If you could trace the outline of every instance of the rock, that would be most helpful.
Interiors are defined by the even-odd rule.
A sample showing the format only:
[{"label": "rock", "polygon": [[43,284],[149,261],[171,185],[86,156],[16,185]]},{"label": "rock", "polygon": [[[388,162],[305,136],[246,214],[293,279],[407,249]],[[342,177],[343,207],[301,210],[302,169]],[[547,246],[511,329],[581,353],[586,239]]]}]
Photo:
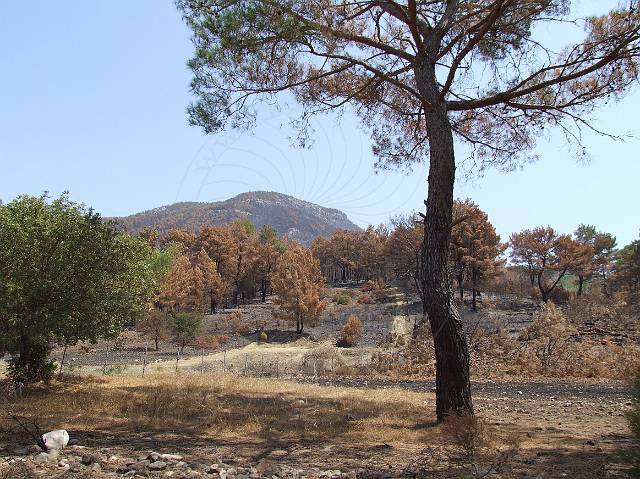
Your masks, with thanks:
[{"label": "rock", "polygon": [[284,457],[288,455],[288,451],[280,449],[281,450],[276,450],[272,451],[269,455],[272,457],[276,458],[280,458]]},{"label": "rock", "polygon": [[263,459],[256,466],[256,471],[262,476],[270,477],[280,472],[279,471],[275,463],[269,460]]},{"label": "rock", "polygon": [[145,460],[140,461],[129,466],[132,470],[133,469],[137,471],[140,471],[145,469],[148,468],[151,463],[151,461],[145,459]]},{"label": "rock", "polygon": [[99,462],[99,458],[97,456],[90,454],[85,454],[81,457],[80,461],[83,465],[88,466]]},{"label": "rock", "polygon": [[167,465],[165,462],[161,461],[157,461],[153,462],[148,465],[148,469],[152,471],[160,471],[166,469]]},{"label": "rock", "polygon": [[42,438],[48,450],[58,450],[62,449],[68,445],[69,441],[69,435],[67,431],[62,429],[51,431],[42,435]]},{"label": "rock", "polygon": [[184,457],[180,455],[170,454],[161,454],[160,457],[162,460],[169,461],[181,461],[183,458]]}]

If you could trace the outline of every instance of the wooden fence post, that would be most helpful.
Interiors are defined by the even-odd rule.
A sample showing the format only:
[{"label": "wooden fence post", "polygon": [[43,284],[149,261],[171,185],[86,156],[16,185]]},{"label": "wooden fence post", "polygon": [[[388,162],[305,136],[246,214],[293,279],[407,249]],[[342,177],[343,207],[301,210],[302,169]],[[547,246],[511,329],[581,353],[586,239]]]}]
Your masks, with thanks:
[{"label": "wooden fence post", "polygon": [[145,344],[145,350],[143,358],[143,362],[142,375],[144,377],[146,369],[147,361],[148,350],[148,346],[149,345]]}]

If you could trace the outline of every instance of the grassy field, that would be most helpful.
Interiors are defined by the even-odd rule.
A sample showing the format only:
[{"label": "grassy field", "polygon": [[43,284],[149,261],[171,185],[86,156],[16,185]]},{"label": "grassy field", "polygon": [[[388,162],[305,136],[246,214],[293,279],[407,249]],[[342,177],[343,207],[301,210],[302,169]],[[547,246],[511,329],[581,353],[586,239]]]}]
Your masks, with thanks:
[{"label": "grassy field", "polygon": [[[513,398],[489,395],[476,395],[476,406],[482,427],[472,430],[478,444],[473,461],[467,458],[468,426],[456,424],[452,427],[436,425],[433,416],[435,398],[433,392],[414,392],[397,388],[374,388],[326,387],[272,379],[242,378],[223,375],[165,375],[141,377],[127,375],[104,377],[74,377],[31,389],[24,400],[5,398],[0,406],[7,413],[36,419],[43,429],[66,428],[81,445],[97,450],[105,449],[124,457],[150,450],[182,454],[194,462],[213,456],[227,458],[240,463],[255,464],[275,450],[287,452],[279,460],[303,469],[317,467],[346,470],[367,469],[403,474],[418,470],[428,471],[428,477],[457,477],[473,468],[472,461],[484,464],[504,463],[503,477],[603,477],[620,473],[611,463],[609,455],[628,435],[620,404],[572,403],[531,396]],[[0,421],[0,445],[5,451],[16,442],[28,445],[28,439],[5,415]]]}]

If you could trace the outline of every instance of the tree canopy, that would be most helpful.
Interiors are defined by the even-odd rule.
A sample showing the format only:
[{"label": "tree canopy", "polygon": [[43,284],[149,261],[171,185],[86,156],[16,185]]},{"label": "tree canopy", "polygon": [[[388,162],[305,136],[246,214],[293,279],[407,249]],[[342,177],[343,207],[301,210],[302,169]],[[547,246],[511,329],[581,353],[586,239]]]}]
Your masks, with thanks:
[{"label": "tree canopy", "polygon": [[64,194],[51,202],[46,195],[40,197],[22,196],[0,207],[0,329],[8,352],[12,354],[11,364],[14,377],[26,380],[43,379],[52,371],[47,356],[51,343],[73,344],[81,340],[95,341],[99,338],[112,338],[143,313],[145,304],[153,292],[155,276],[152,265],[152,250],[147,242],[117,231],[90,208],[73,202]]}]

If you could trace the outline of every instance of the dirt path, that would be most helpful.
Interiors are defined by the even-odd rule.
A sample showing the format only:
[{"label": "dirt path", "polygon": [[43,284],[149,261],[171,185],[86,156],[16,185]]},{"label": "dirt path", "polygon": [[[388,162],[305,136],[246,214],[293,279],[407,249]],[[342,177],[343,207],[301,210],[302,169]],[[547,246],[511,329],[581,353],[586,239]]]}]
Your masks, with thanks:
[{"label": "dirt path", "polygon": [[[630,390],[623,382],[615,381],[562,380],[551,379],[547,380],[513,381],[472,381],[472,394],[496,398],[536,398],[553,400],[598,398],[618,402],[628,402],[630,395]],[[435,380],[407,380],[387,378],[365,378],[351,377],[317,378],[299,378],[300,381],[327,386],[363,388],[398,388],[418,392],[426,392],[433,391],[435,387]]]}]

